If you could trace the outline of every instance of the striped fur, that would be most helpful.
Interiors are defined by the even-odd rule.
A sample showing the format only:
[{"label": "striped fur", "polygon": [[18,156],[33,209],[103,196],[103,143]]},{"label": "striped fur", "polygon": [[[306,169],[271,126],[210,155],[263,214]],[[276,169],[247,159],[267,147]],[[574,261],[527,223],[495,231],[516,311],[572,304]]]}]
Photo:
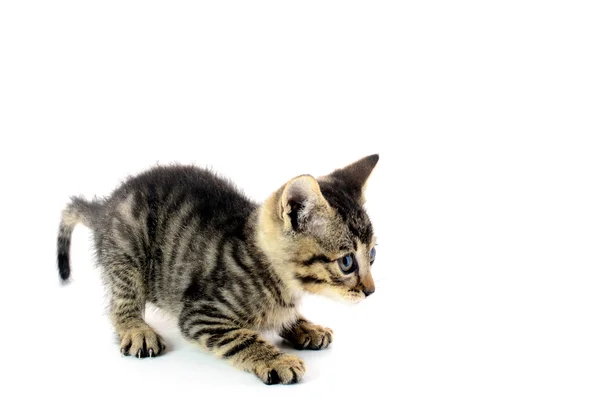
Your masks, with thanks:
[{"label": "striped fur", "polygon": [[[57,259],[60,278],[66,281],[70,275],[69,251],[72,232],[76,224],[82,223],[93,231],[97,259],[111,299],[110,317],[120,338],[121,353],[141,358],[159,355],[166,349],[163,340],[144,320],[144,306],[149,302],[176,316],[182,334],[186,339],[243,370],[254,373],[266,384],[295,383],[301,380],[305,371],[304,363],[294,356],[281,351],[261,336],[262,331],[276,331],[298,349],[322,349],[332,342],[332,330],[310,323],[297,310],[301,295],[307,291],[358,302],[374,291],[369,253],[375,242],[372,226],[362,206],[364,186],[379,158],[373,154],[319,179],[304,174],[288,181],[262,203],[256,203],[246,197],[230,182],[209,171],[190,166],[159,166],[130,178],[106,198],[89,202],[75,197],[63,212],[58,235]],[[337,260],[351,252],[358,264],[354,273],[343,274]]]}]

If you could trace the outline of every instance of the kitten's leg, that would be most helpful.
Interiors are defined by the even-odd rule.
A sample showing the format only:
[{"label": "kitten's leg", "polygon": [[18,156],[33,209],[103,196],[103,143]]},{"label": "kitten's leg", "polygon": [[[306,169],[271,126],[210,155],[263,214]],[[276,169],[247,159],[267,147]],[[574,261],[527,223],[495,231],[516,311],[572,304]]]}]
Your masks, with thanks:
[{"label": "kitten's leg", "polygon": [[160,337],[143,319],[146,297],[142,274],[136,266],[126,260],[117,260],[113,258],[112,263],[105,267],[107,271],[107,277],[111,292],[111,302],[110,309],[111,319],[120,339],[120,350],[123,355],[133,355],[139,358],[152,357],[160,354],[165,348],[163,341]]},{"label": "kitten's leg", "polygon": [[225,316],[220,315],[214,308],[207,305],[201,306],[196,305],[183,310],[179,323],[182,333],[186,339],[198,344],[218,357],[224,359],[239,369],[253,373],[266,384],[291,384],[299,382],[305,373],[304,363],[298,357],[282,352],[263,338],[258,332],[241,327],[233,320]]},{"label": "kitten's leg", "polygon": [[288,341],[297,349],[301,350],[303,349],[318,350],[326,348],[332,342],[333,334],[332,330],[315,324],[307,320],[301,316],[292,326],[281,331],[280,336]]}]

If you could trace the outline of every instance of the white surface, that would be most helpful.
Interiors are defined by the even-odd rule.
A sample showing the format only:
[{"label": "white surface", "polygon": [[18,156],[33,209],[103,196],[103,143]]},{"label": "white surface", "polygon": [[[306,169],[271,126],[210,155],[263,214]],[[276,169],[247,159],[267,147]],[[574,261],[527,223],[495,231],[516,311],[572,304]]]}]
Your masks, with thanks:
[{"label": "white surface", "polygon": [[[0,287],[2,310],[2,395],[204,395],[214,389],[230,396],[241,390],[250,395],[553,396],[599,396],[600,276],[599,45],[598,2],[569,1],[435,2],[227,2],[153,2],[7,1],[0,3],[0,88],[2,264]],[[170,321],[152,312],[149,320],[168,340],[169,353],[154,361],[120,357],[106,316],[103,290],[92,263],[88,230],[77,228],[73,241],[73,283],[61,289],[55,265],[55,234],[60,211],[70,194],[106,195],[121,178],[159,161],[209,164],[235,181],[258,200],[298,173],[323,173],[375,151],[382,157],[368,190],[369,206],[379,239],[375,294],[359,306],[349,307],[314,297],[305,303],[305,315],[334,329],[336,336],[330,351],[298,353],[308,364],[304,383],[290,387],[268,387],[183,343]]]}]

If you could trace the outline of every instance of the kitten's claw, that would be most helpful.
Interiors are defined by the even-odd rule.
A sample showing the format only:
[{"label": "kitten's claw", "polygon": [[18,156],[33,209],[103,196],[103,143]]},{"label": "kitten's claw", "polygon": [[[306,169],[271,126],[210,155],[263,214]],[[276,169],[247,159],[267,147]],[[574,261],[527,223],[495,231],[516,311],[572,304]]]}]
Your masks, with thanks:
[{"label": "kitten's claw", "polygon": [[271,370],[268,375],[266,383],[270,385],[275,384],[279,384],[281,381],[277,372],[278,371],[272,370]]},{"label": "kitten's claw", "polygon": [[291,384],[295,384],[298,383],[298,376],[295,370],[293,369],[292,368],[293,377],[291,383]]}]

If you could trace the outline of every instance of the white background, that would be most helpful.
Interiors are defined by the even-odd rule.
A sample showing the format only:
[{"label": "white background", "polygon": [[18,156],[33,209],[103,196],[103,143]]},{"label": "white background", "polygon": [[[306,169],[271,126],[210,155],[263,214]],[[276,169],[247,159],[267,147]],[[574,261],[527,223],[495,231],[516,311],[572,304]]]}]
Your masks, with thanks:
[{"label": "white background", "polygon": [[[248,395],[549,396],[598,396],[600,392],[600,159],[600,15],[596,1],[326,1],[103,2],[21,0],[0,3],[1,267],[2,395],[123,396],[204,395],[214,389],[228,396],[242,391]],[[89,230],[78,226],[72,240],[73,283],[61,289],[55,265],[55,237],[60,212],[70,195],[107,195],[124,177],[157,163],[182,162],[209,166],[232,179],[253,198],[260,201],[288,179],[300,173],[323,174],[373,152],[382,155],[367,192],[368,206],[380,242],[374,272],[378,292],[358,306],[346,306],[316,297],[305,301],[304,314],[335,330],[335,341],[328,351],[298,353],[307,363],[306,379],[296,386],[265,386],[252,375],[240,372],[184,343],[169,317],[150,311],[149,320],[168,341],[169,353],[152,361],[121,357],[105,312],[107,302],[93,262]]]}]

